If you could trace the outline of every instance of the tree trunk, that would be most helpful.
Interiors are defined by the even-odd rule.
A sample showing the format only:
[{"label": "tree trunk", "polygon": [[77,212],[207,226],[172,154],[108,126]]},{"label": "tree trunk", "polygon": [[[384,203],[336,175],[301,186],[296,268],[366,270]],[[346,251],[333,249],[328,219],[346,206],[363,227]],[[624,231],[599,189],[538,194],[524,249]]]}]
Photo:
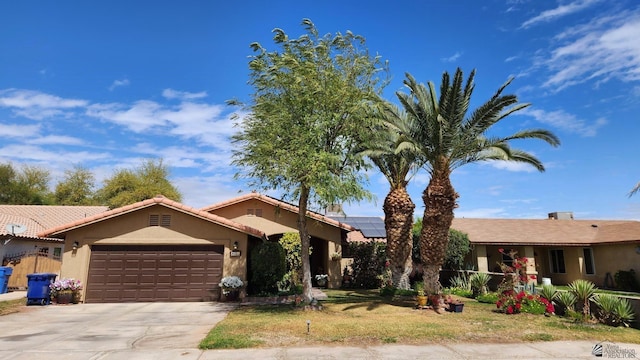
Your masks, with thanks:
[{"label": "tree trunk", "polygon": [[425,209],[423,219],[423,225],[420,236],[420,251],[424,269],[425,294],[439,293],[441,289],[439,281],[439,270],[443,264],[449,239],[449,232],[454,216],[453,210],[457,207],[456,200],[458,196],[450,181],[450,172],[445,160],[440,158],[440,163],[433,167],[430,181],[423,194]]},{"label": "tree trunk", "polygon": [[302,296],[306,302],[311,302],[312,298],[312,288],[309,251],[310,247],[310,239],[307,227],[307,220],[306,215],[308,204],[309,190],[306,186],[301,186],[300,197],[299,199],[298,227],[301,243],[302,277],[303,292]]},{"label": "tree trunk", "polygon": [[413,244],[412,237],[413,214],[415,206],[405,188],[401,187],[402,188],[392,189],[386,197],[384,201],[383,208],[385,215],[385,225],[387,240],[386,255],[390,263],[392,285],[399,289],[409,289],[410,285],[409,276],[412,270],[412,259],[411,257]]}]

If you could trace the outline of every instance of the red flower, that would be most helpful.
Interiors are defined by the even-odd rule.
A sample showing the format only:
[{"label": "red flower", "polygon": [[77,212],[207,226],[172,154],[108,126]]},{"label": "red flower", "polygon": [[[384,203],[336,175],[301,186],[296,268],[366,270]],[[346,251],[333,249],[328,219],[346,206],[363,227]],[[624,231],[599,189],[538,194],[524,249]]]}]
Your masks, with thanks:
[{"label": "red flower", "polygon": [[536,280],[537,279],[536,275],[530,275],[530,279],[532,280]]},{"label": "red flower", "polygon": [[516,303],[515,307],[516,307],[517,310],[520,310],[521,308],[521,303]]},{"label": "red flower", "polygon": [[510,304],[507,308],[507,314],[513,314],[513,306],[511,305]]},{"label": "red flower", "polygon": [[501,308],[502,307],[502,303],[499,299],[496,303],[497,308]]},{"label": "red flower", "polygon": [[500,253],[504,253],[504,249],[503,248],[499,248],[498,250]]}]

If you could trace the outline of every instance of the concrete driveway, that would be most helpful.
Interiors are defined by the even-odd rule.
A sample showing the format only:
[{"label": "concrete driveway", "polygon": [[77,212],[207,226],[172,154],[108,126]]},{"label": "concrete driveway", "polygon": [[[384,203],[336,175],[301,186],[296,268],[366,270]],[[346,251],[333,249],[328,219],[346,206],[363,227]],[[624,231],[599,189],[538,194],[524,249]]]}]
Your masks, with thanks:
[{"label": "concrete driveway", "polygon": [[0,359],[124,359],[197,359],[203,354],[197,347],[200,341],[216,323],[223,319],[237,304],[200,302],[196,303],[135,303],[28,306],[25,311],[0,317]]}]

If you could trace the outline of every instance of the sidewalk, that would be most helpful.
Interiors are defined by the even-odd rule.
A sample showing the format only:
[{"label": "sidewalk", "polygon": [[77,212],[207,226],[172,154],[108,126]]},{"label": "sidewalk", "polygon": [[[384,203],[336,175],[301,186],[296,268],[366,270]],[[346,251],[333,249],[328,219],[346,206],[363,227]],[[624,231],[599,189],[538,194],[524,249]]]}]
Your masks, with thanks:
[{"label": "sidewalk", "polygon": [[0,294],[0,301],[7,301],[19,299],[24,298],[26,298],[27,291],[12,291],[14,292],[3,293],[5,294]]}]

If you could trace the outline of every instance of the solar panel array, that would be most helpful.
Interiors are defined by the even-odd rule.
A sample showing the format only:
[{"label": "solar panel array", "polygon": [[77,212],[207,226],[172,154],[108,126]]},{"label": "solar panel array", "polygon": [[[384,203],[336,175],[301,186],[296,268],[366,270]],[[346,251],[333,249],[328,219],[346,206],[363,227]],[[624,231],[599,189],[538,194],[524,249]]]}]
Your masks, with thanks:
[{"label": "solar panel array", "polygon": [[330,218],[352,226],[358,229],[362,232],[363,236],[367,238],[385,238],[386,234],[384,222],[382,218],[378,217],[359,217],[331,216]]}]

